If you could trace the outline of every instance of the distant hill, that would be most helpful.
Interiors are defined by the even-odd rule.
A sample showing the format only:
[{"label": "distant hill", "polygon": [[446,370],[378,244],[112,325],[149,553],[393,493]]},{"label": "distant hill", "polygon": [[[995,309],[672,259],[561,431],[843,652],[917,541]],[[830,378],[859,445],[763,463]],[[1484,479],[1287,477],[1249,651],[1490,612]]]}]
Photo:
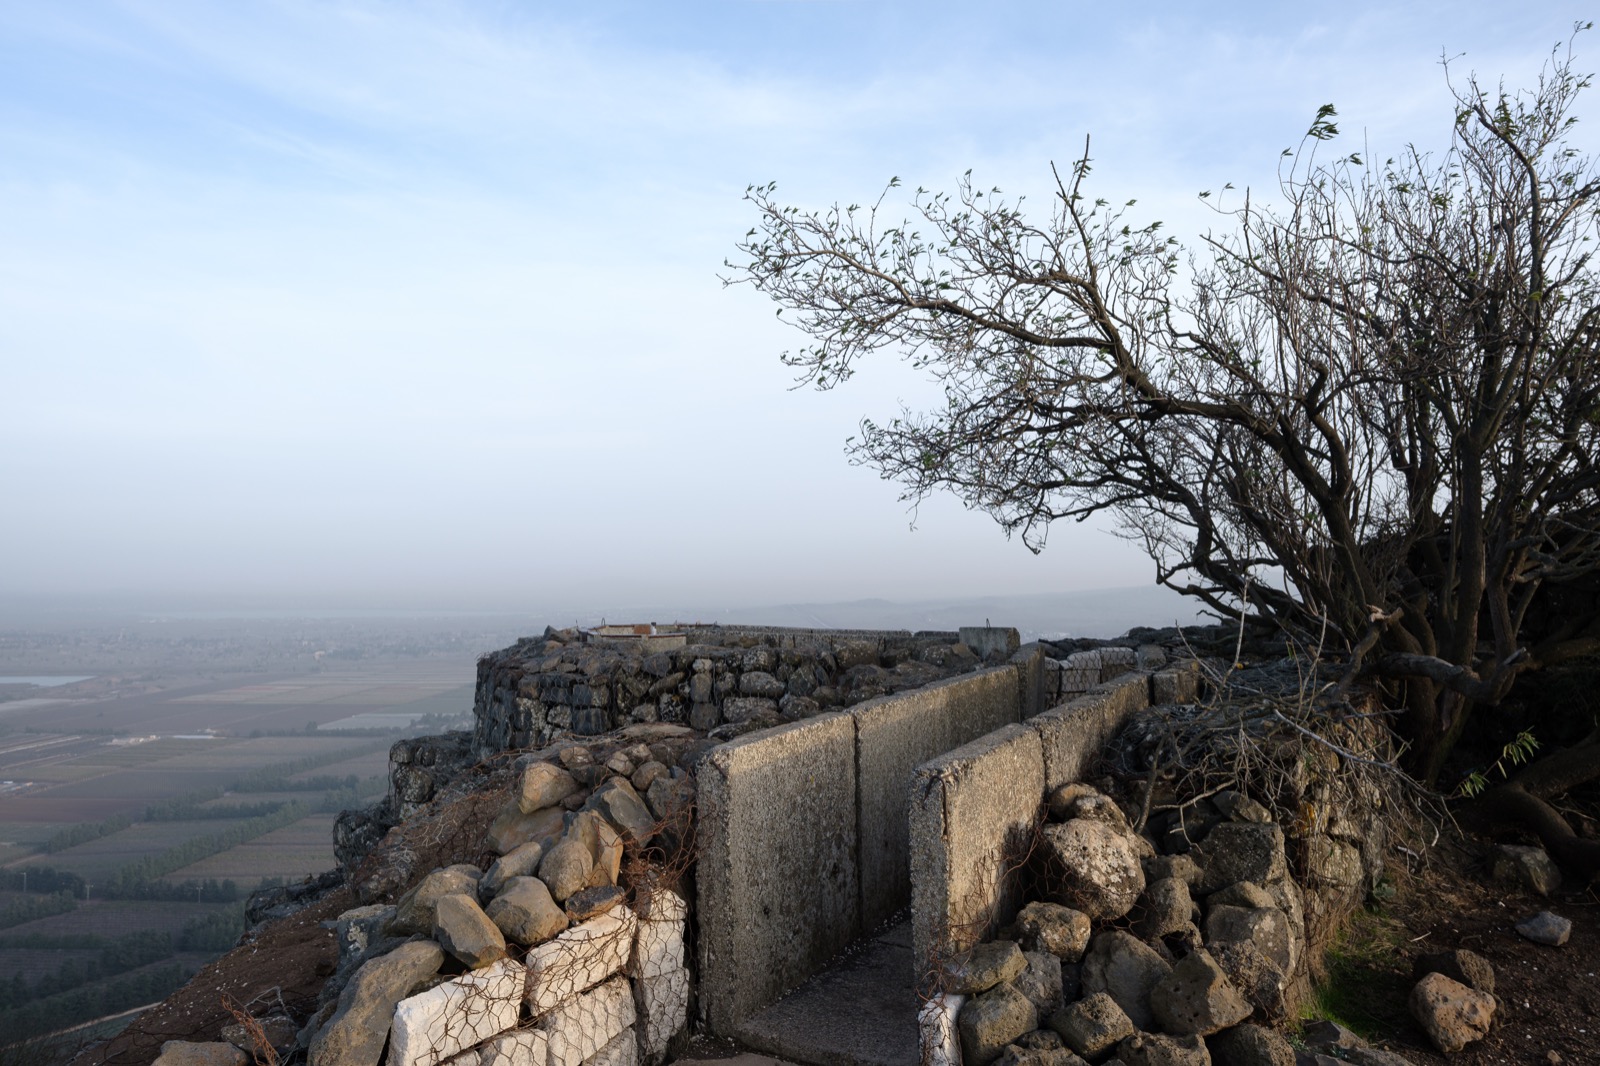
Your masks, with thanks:
[{"label": "distant hill", "polygon": [[621,611],[610,617],[610,621],[694,621],[827,628],[904,629],[954,630],[963,625],[1016,626],[1025,641],[1042,637],[1113,637],[1137,625],[1156,627],[1203,622],[1196,603],[1157,585],[1029,595],[971,597],[899,602],[882,599],[742,607],[694,607],[660,606],[626,609],[634,612],[625,618]]}]

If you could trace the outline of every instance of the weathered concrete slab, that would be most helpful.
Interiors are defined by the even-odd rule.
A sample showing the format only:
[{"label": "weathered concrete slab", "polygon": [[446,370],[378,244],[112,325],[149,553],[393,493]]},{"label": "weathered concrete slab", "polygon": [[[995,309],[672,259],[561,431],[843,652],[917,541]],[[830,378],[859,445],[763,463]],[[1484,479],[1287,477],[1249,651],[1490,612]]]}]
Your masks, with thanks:
[{"label": "weathered concrete slab", "polygon": [[462,1051],[514,1027],[518,1020],[522,1003],[524,967],[513,960],[501,960],[486,967],[462,975],[402,1001],[396,1007],[390,1035],[388,1062],[397,1066],[434,1066]]},{"label": "weathered concrete slab", "polygon": [[800,983],[853,940],[860,932],[855,723],[849,713],[835,712],[744,737],[710,751],[698,771],[701,851],[697,867],[699,897],[701,1002],[711,1031],[723,1035]]},{"label": "weathered concrete slab", "polygon": [[502,1036],[486,1044],[481,1050],[478,1060],[479,1066],[547,1066],[547,1035],[540,1030],[520,1030]]},{"label": "weathered concrete slab", "polygon": [[548,1037],[548,1066],[580,1066],[625,1033],[633,1045],[631,1029],[636,1017],[632,991],[627,978],[616,977],[587,992],[569,999],[539,1022],[539,1027]]},{"label": "weathered concrete slab", "polygon": [[1044,764],[1039,733],[1028,725],[1014,723],[919,767],[913,776],[910,809],[913,941],[919,977],[928,974],[938,958],[974,945],[1011,917],[1019,902],[1017,867],[1031,842],[1044,792]]},{"label": "weathered concrete slab", "polygon": [[567,930],[551,940],[529,951],[525,959],[527,968],[526,995],[530,1016],[538,1018],[575,994],[591,987],[624,969],[630,961],[636,929],[636,918],[626,906],[619,906]]},{"label": "weathered concrete slab", "polygon": [[686,967],[634,980],[633,985],[637,1015],[636,1026],[640,1056],[645,1062],[653,1064],[663,1061],[671,1039],[686,1027],[692,986],[690,975]]},{"label": "weathered concrete slab", "polygon": [[922,763],[1018,719],[1019,665],[1010,664],[938,682],[918,689],[864,702],[849,711],[856,727],[859,809],[861,928],[872,929],[906,906],[910,898],[908,796],[912,772]]},{"label": "weathered concrete slab", "polygon": [[1048,791],[1068,783],[1080,781],[1106,744],[1132,713],[1149,705],[1149,683],[1145,674],[1131,673],[1112,681],[1097,684],[1086,693],[1031,719],[1027,724],[1039,734],[1044,765],[1044,790]]},{"label": "weathered concrete slab", "polygon": [[794,991],[741,1025],[735,1036],[745,1045],[787,1060],[821,1066],[919,1066],[917,1016],[918,1003],[913,982],[912,954],[903,936],[885,935],[859,946]]},{"label": "weathered concrete slab", "polygon": [[1030,718],[1050,707],[1049,690],[1052,681],[1058,681],[1058,672],[1047,667],[1049,661],[1042,646],[1035,642],[1022,646],[1012,657],[1011,662],[1018,670],[1018,706],[1020,719]]}]

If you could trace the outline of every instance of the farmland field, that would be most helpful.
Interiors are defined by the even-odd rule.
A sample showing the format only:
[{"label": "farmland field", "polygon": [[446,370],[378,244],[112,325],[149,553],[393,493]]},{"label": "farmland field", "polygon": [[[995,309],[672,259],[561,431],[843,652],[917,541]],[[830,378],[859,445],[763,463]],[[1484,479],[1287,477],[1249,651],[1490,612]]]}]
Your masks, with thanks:
[{"label": "farmland field", "polygon": [[332,844],[332,829],[336,814],[318,813],[169,874],[166,880],[175,882],[210,879],[232,879],[245,891],[252,890],[264,877],[280,877],[287,881],[326,871],[336,866]]},{"label": "farmland field", "polygon": [[91,881],[112,875],[121,867],[146,856],[159,853],[195,837],[206,836],[225,831],[240,823],[229,819],[159,822],[138,822],[109,836],[51,854],[47,863],[57,869],[75,873]]},{"label": "farmland field", "polygon": [[102,900],[79,901],[76,910],[12,927],[0,933],[0,939],[20,937],[33,934],[46,935],[93,934],[109,938],[146,930],[164,931],[176,935],[188,921],[203,915],[228,908],[231,904],[163,901]]}]

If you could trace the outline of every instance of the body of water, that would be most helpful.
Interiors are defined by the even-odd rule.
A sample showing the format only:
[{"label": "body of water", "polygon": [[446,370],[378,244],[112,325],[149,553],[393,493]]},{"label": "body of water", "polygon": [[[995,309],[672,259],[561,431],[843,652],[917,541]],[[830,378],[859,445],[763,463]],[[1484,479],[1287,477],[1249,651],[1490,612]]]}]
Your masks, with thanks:
[{"label": "body of water", "polygon": [[0,685],[19,685],[26,684],[46,688],[62,686],[92,679],[95,675],[81,675],[79,676],[0,676]]}]

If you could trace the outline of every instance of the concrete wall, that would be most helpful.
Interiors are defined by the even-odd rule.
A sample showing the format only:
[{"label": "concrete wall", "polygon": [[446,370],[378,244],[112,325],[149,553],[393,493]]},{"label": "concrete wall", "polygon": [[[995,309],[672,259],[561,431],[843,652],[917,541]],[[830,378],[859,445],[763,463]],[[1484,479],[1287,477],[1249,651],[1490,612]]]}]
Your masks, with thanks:
[{"label": "concrete wall", "polygon": [[700,853],[697,866],[701,971],[701,1002],[712,1031],[727,1035],[736,1024],[793,988],[856,938],[860,933],[855,719],[848,713],[836,712],[748,735],[713,750],[702,763],[698,775]]},{"label": "concrete wall", "polygon": [[918,765],[1019,718],[1018,693],[1020,668],[1009,664],[860,704],[850,712],[856,726],[862,929],[871,930],[905,906],[910,899],[908,791],[912,773]]},{"label": "concrete wall", "polygon": [[933,964],[950,952],[964,950],[991,935],[1016,906],[1013,868],[1026,854],[1044,791],[1044,763],[1039,733],[1028,725],[1013,723],[918,767],[911,781],[910,818],[913,947],[920,971],[919,986]]},{"label": "concrete wall", "polygon": [[1149,705],[1149,677],[1141,673],[1132,673],[1111,681],[1103,682],[1065,703],[1033,718],[1027,723],[1040,735],[1044,764],[1045,791],[1050,791],[1064,784],[1082,780],[1093,761],[1131,713]]},{"label": "concrete wall", "polygon": [[702,1002],[708,1027],[722,1035],[805,980],[850,943],[908,905],[911,889],[908,787],[918,764],[1021,718],[1022,702],[1040,672],[1037,654],[1017,656],[1013,662],[859,704],[854,708],[751,734],[711,751],[699,773],[698,874]]},{"label": "concrete wall", "polygon": [[[943,958],[977,944],[1014,917],[1021,888],[1021,864],[1037,828],[1042,802],[1049,790],[1082,778],[1106,743],[1133,712],[1150,704],[1150,674],[1131,672],[1097,684],[1070,701],[1014,725],[1007,726],[916,768],[909,805],[914,950],[921,982]],[[1027,678],[1027,665],[1019,662],[1019,701],[1025,703],[1037,682]]]}]

